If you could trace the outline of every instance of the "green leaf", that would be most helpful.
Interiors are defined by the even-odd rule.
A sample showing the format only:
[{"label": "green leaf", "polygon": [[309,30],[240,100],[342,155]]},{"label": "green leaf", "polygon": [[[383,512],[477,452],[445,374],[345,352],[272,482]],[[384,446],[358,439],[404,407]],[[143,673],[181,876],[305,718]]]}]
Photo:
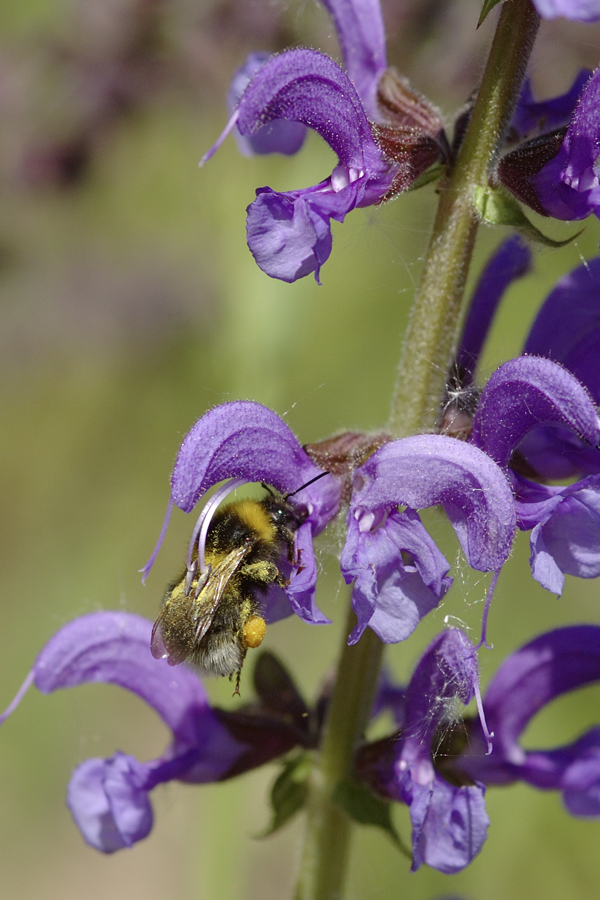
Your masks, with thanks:
[{"label": "green leaf", "polygon": [[553,248],[559,248],[567,245],[581,234],[581,230],[568,238],[560,241],[552,239],[544,234],[528,220],[517,200],[502,189],[476,187],[474,193],[474,200],[475,206],[482,220],[487,224],[515,227],[531,240]]},{"label": "green leaf", "polygon": [[270,825],[262,832],[256,837],[265,837],[277,831],[304,807],[308,796],[308,781],[312,768],[311,758],[306,753],[284,763],[283,770],[273,784],[270,800],[272,812]]},{"label": "green leaf", "polygon": [[486,18],[489,13],[501,0],[484,0],[484,2],[480,16],[477,26],[478,29]]},{"label": "green leaf", "polygon": [[381,828],[392,840],[399,850],[410,859],[412,855],[402,842],[394,827],[391,817],[391,803],[378,797],[362,782],[353,778],[348,778],[338,784],[334,792],[333,799],[348,815],[352,819],[360,824],[373,826]]}]

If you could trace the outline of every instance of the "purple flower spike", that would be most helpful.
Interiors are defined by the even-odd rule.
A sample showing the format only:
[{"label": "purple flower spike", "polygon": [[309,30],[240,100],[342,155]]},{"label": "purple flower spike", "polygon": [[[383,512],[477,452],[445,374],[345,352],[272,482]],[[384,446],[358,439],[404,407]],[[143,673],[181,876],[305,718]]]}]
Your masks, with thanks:
[{"label": "purple flower spike", "polygon": [[473,424],[471,442],[483,450],[501,467],[507,466],[513,452],[528,433],[538,426],[552,424],[568,428],[594,448],[600,443],[600,424],[596,410],[586,390],[569,371],[549,360],[537,357],[519,357],[499,367],[489,380],[482,393]]},{"label": "purple flower spike", "polygon": [[370,119],[376,121],[379,115],[376,99],[377,86],[380,78],[387,66],[384,25],[379,0],[321,0],[334,22],[342,51],[344,65],[350,79],[354,84]]},{"label": "purple flower spike", "polygon": [[365,747],[358,757],[358,771],[377,792],[390,799],[406,803],[410,807],[413,853],[412,871],[416,870],[424,863],[447,874],[455,873],[466,867],[480,851],[486,838],[489,821],[485,808],[484,797],[485,789],[482,784],[456,786],[445,781],[434,767],[433,756],[439,740],[439,729],[449,726],[456,712],[456,703],[468,704],[478,691],[478,667],[474,648],[464,634],[457,629],[449,629],[440,634],[427,649],[414,672],[406,692],[406,717],[402,732],[392,740]]},{"label": "purple flower spike", "polygon": [[544,211],[555,218],[569,220],[585,218],[600,207],[600,184],[598,178],[597,160],[600,153],[600,68],[593,73],[584,88],[558,153],[531,180],[531,185]]},{"label": "purple flower spike", "polygon": [[91,759],[81,764],[74,772],[68,790],[68,805],[85,840],[102,852],[111,853],[146,837],[152,826],[152,811],[147,793],[156,785],[174,779],[203,783],[217,780],[225,776],[246,748],[231,737],[212,711],[201,683],[191,671],[180,666],[175,672],[165,661],[153,659],[150,650],[151,622],[127,613],[100,612],[84,616],[64,626],[41,651],[32,669],[33,681],[42,693],[87,683],[111,683],[134,692],[149,704],[161,717],[173,734],[172,744],[161,758],[144,763],[118,751],[109,760]]},{"label": "purple flower spike", "polygon": [[[233,131],[240,152],[246,156],[270,154],[276,152],[286,155],[292,155],[299,151],[303,144],[307,131],[306,126],[300,123],[281,120],[271,122],[250,138],[243,136],[237,127]],[[230,115],[233,115],[240,99],[253,77],[271,57],[271,53],[259,52],[250,54],[242,65],[235,72],[228,92],[227,103]]]},{"label": "purple flower spike", "polygon": [[494,731],[493,753],[487,757],[479,753],[482,738],[479,723],[473,722],[468,749],[459,762],[460,769],[490,785],[504,785],[521,780],[541,789],[562,791],[566,806],[573,815],[600,816],[600,728],[594,727],[570,745],[544,751],[526,750],[519,744],[519,739],[532,718],[549,703],[563,694],[600,680],[600,627],[583,625],[563,628],[541,635],[507,658],[491,681],[484,700],[484,708],[489,727]]},{"label": "purple flower spike", "polygon": [[[352,603],[359,622],[349,639],[354,643],[368,625],[387,643],[402,640],[412,632],[421,618],[435,606],[451,584],[448,574],[449,565],[425,530],[415,510],[442,504],[456,532],[471,566],[482,571],[499,571],[509,554],[515,529],[515,515],[511,489],[505,476],[486,454],[462,442],[438,435],[419,435],[386,444],[374,453],[355,473],[353,494],[348,514],[348,535],[341,559],[342,572],[347,582],[355,581]],[[403,513],[396,510],[399,504],[408,507]]]},{"label": "purple flower spike", "polygon": [[592,22],[600,20],[600,0],[533,0],[534,6],[541,17],[548,19],[552,19],[560,17],[582,22]]}]

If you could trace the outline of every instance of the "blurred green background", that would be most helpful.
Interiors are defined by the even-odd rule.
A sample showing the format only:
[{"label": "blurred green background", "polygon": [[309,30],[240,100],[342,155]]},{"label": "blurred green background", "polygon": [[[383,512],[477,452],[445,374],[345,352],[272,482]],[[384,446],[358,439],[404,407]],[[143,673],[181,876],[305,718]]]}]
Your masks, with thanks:
[{"label": "blurred green background", "polygon": [[[192,522],[178,512],[145,589],[136,574],[154,546],[167,501],[170,469],[183,434],[209,406],[234,398],[255,398],[282,414],[304,443],[345,428],[378,429],[386,420],[400,344],[431,221],[436,197],[430,187],[381,209],[356,212],[334,230],[334,249],[318,287],[311,277],[291,286],[270,280],[257,269],[245,245],[244,210],[261,184],[283,189],[313,184],[332,170],[333,154],[314,134],[297,158],[243,159],[230,138],[203,171],[196,165],[227,119],[223,100],[231,72],[251,49],[278,49],[293,43],[338,51],[324,11],[311,2],[275,4],[267,0],[105,0],[0,0],[0,185],[3,197],[0,218],[0,443],[2,583],[0,598],[0,708],[9,703],[45,641],[70,618],[98,609],[125,609],[155,618],[165,584],[179,571]],[[0,875],[3,898],[177,900],[282,900],[290,895],[301,835],[300,820],[265,841],[252,837],[268,823],[266,797],[276,766],[226,784],[198,788],[172,784],[154,791],[155,827],[148,840],[108,858],[85,846],[63,802],[72,767],[89,756],[108,756],[117,748],[145,759],[161,754],[169,737],[161,722],[137,699],[114,687],[93,686],[42,697],[33,689],[0,731]],[[483,853],[465,872],[449,878],[424,868],[414,876],[386,839],[368,829],[356,834],[347,898],[431,900],[452,894],[475,900],[588,900],[600,885],[599,823],[568,818],[557,796],[514,787],[487,792],[491,829]],[[492,22],[475,33],[479,2],[389,2],[383,6],[390,33],[390,58],[451,116],[475,86]],[[495,649],[481,654],[482,682],[486,683],[504,656],[537,633],[564,623],[600,620],[599,585],[570,579],[560,601],[531,582],[526,539],[518,541],[495,596],[489,630]],[[348,595],[338,575],[336,534],[324,535],[319,546],[322,571],[318,602],[335,624],[317,629],[292,618],[269,629],[264,645],[285,659],[309,698],[335,662]],[[559,251],[535,250],[535,272],[509,291],[482,363],[482,375],[518,352],[537,307],[558,276],[597,253],[598,229],[595,220],[574,243]],[[468,572],[440,515],[432,512],[427,523],[456,564],[454,589],[407,643],[389,649],[389,664],[400,678],[407,678],[425,645],[450,616],[477,636],[487,579]],[[595,66],[600,58],[600,31],[559,22],[543,26],[531,71],[540,96],[565,90],[580,65]],[[527,746],[554,746],[600,721],[600,688],[589,688],[556,703],[536,719],[526,736]],[[480,236],[474,274],[504,233],[486,231]],[[230,683],[210,681],[207,689],[218,704],[233,705]],[[408,840],[408,812],[397,809],[398,828]],[[251,657],[242,682],[244,700],[251,694]],[[562,237],[574,229],[545,222],[542,227]]]}]

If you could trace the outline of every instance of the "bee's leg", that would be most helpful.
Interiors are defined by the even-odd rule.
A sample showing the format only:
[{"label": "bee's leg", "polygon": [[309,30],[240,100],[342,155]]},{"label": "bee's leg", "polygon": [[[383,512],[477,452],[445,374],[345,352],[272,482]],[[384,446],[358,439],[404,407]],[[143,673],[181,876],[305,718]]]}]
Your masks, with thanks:
[{"label": "bee's leg", "polygon": [[254,581],[258,581],[265,585],[276,583],[281,585],[283,577],[275,564],[268,561],[261,561],[249,564],[243,567],[242,571],[244,575]]},{"label": "bee's leg", "polygon": [[236,672],[231,674],[230,681],[234,674],[235,674],[236,678],[236,682],[234,691],[232,696],[241,696],[240,690],[241,668]]}]

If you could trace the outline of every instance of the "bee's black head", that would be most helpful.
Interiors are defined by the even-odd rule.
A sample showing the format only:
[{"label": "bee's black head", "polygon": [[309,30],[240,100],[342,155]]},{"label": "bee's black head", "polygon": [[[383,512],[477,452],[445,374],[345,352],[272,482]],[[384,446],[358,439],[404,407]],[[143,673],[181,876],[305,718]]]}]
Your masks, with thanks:
[{"label": "bee's black head", "polygon": [[302,507],[294,505],[280,496],[269,496],[264,499],[263,504],[274,526],[278,529],[285,529],[294,532],[305,522],[308,516],[308,510]]}]

